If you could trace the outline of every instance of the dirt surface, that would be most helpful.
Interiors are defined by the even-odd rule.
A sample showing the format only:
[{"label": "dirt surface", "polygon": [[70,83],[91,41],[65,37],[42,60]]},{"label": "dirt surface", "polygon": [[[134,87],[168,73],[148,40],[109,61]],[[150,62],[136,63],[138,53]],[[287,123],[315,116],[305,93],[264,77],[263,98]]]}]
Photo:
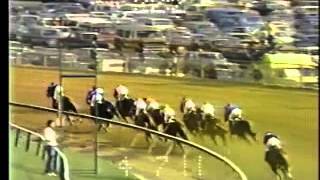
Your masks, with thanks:
[{"label": "dirt surface", "polygon": [[[98,84],[106,89],[107,98],[111,99],[112,88],[119,84],[124,84],[128,86],[131,94],[135,97],[141,97],[152,96],[163,102],[170,104],[177,110],[180,98],[185,95],[192,97],[199,103],[209,100],[217,106],[217,115],[222,117],[222,106],[226,103],[231,101],[240,103],[245,111],[245,116],[253,122],[254,130],[258,131],[260,137],[264,131],[271,129],[279,134],[283,140],[288,151],[293,169],[293,174],[296,179],[304,179],[313,180],[318,178],[317,162],[318,154],[317,148],[318,144],[318,116],[317,93],[303,90],[274,89],[252,86],[208,81],[186,80],[152,77],[148,77],[133,75],[107,74],[98,76]],[[150,156],[147,152],[147,145],[142,134],[138,138],[138,142],[134,147],[130,147],[131,140],[137,133],[127,129],[113,126],[108,133],[100,132],[99,137],[99,156],[112,160],[116,165],[127,156],[129,163],[133,165],[133,171],[149,179],[195,179],[199,177],[199,169],[202,169],[202,175],[208,179],[237,179],[226,166],[202,153],[199,164],[199,153],[191,151],[187,156],[187,164],[184,168],[183,155],[178,147],[176,148],[166,163],[160,159],[168,148],[168,144],[161,143]],[[21,68],[12,68],[11,73],[11,101],[27,103],[49,107],[49,102],[45,95],[46,88],[50,82],[58,82],[58,75],[57,71]],[[214,146],[209,138],[201,139],[190,136],[192,140],[204,145],[228,157],[243,169],[251,180],[273,180],[274,178],[268,166],[263,161],[264,147],[260,144],[248,144],[233,138],[228,147]],[[61,129],[62,141],[65,147],[93,155],[92,148],[93,136],[93,123],[85,120],[77,127]],[[56,118],[54,114],[44,113],[20,109],[15,111],[14,116],[11,117],[11,121],[28,128],[39,131],[43,128],[48,118]],[[88,112],[85,102],[85,95],[94,82],[92,79],[79,79],[73,80],[69,79],[63,81],[66,94],[71,96],[76,103],[81,112]],[[188,176],[184,177],[185,168]],[[163,168],[159,168],[162,163]]]}]

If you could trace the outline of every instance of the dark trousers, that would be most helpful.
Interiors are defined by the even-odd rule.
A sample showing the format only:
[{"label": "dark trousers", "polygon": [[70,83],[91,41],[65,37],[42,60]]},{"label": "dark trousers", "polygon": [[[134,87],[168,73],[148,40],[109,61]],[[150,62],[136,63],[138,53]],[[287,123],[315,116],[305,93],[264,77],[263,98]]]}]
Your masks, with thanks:
[{"label": "dark trousers", "polygon": [[47,158],[45,170],[45,173],[48,173],[55,172],[57,160],[57,152],[55,151],[53,146],[46,145],[45,147],[46,155],[47,153]]}]

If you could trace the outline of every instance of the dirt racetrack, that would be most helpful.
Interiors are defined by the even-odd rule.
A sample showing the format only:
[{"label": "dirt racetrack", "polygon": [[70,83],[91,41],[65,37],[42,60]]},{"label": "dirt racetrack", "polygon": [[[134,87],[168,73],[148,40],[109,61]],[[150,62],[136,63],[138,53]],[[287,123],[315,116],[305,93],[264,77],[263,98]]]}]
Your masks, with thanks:
[{"label": "dirt racetrack", "polygon": [[[230,144],[227,150],[220,146],[215,146],[208,139],[202,140],[192,137],[192,140],[208,147],[226,156],[240,166],[243,171],[247,174],[250,180],[272,180],[272,172],[263,160],[264,152],[264,148],[261,143],[262,133],[267,130],[271,130],[279,134],[289,155],[290,163],[292,166],[293,176],[298,180],[318,180],[318,93],[314,91],[278,88],[274,89],[265,87],[208,80],[179,79],[163,77],[149,77],[138,75],[119,74],[109,73],[98,76],[98,86],[104,87],[108,98],[111,99],[112,88],[119,84],[124,84],[129,87],[130,94],[135,97],[139,97],[151,96],[155,98],[160,102],[170,104],[178,113],[178,108],[179,102],[182,96],[188,96],[193,98],[195,102],[200,103],[205,101],[209,101],[217,107],[217,115],[222,119],[222,106],[229,102],[235,103],[239,105],[243,108],[245,117],[254,123],[253,129],[258,132],[260,143],[249,145],[243,141],[233,140]],[[45,95],[45,89],[51,81],[59,82],[58,71],[16,67],[11,69],[10,78],[10,100],[18,102],[27,103],[49,107],[49,102]],[[63,82],[66,94],[72,97],[79,107],[81,112],[87,112],[87,107],[85,103],[85,97],[86,93],[93,83],[93,79],[68,79]],[[38,129],[43,126],[43,122],[33,121],[33,117],[28,117],[26,114],[25,121],[17,121],[18,124],[33,129]],[[43,118],[39,116],[37,119]]]}]

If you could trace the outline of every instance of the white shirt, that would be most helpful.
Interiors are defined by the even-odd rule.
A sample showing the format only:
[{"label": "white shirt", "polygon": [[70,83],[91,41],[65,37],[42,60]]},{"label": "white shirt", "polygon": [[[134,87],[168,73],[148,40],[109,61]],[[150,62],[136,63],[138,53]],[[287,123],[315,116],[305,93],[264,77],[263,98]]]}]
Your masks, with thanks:
[{"label": "white shirt", "polygon": [[273,137],[269,139],[266,144],[267,150],[271,149],[269,148],[273,146],[274,146],[278,148],[279,149],[281,149],[282,148],[281,143],[279,139],[275,137]]},{"label": "white shirt", "polygon": [[184,111],[185,112],[189,109],[194,109],[195,107],[195,105],[193,101],[192,100],[188,100],[185,102]]},{"label": "white shirt", "polygon": [[136,108],[139,109],[146,109],[147,105],[145,101],[143,99],[139,99],[135,101]]},{"label": "white shirt", "polygon": [[128,88],[122,85],[121,85],[117,87],[116,90],[117,91],[119,95],[127,95],[128,93]]},{"label": "white shirt", "polygon": [[155,101],[151,101],[148,106],[147,108],[150,109],[148,108],[153,109],[159,109],[159,103]]},{"label": "white shirt", "polygon": [[95,93],[92,97],[90,104],[92,107],[96,104],[94,103],[102,104],[103,98],[104,100],[103,94]]},{"label": "white shirt", "polygon": [[60,96],[64,96],[64,91],[62,86],[58,85],[57,85],[54,91],[54,95],[53,98],[58,101],[60,101]]},{"label": "white shirt", "polygon": [[212,104],[207,103],[203,105],[202,104],[201,110],[202,110],[204,114],[209,114],[214,116],[215,109],[214,108]]},{"label": "white shirt", "polygon": [[232,110],[229,116],[229,120],[232,120],[236,117],[240,118],[241,120],[242,116],[242,110],[240,108],[236,108]]},{"label": "white shirt", "polygon": [[164,110],[164,114],[168,116],[175,116],[175,112],[172,108],[168,107],[167,106]]},{"label": "white shirt", "polygon": [[44,130],[44,136],[45,140],[49,141],[47,143],[47,145],[53,146],[57,146],[58,144],[56,140],[58,136],[57,135],[55,131],[50,127],[46,127]]}]

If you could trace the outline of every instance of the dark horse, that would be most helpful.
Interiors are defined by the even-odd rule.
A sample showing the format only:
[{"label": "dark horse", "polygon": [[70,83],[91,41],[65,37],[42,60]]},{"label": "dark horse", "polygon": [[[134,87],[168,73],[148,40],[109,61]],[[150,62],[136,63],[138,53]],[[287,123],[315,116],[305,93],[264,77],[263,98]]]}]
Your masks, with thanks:
[{"label": "dark horse", "polygon": [[127,118],[130,118],[132,120],[134,119],[136,107],[134,103],[135,101],[131,98],[124,98],[123,100],[117,101],[116,102],[116,108],[123,119],[128,123]]},{"label": "dark horse", "polygon": [[236,135],[241,138],[247,141],[248,142],[250,142],[246,135],[248,135],[255,141],[257,141],[256,135],[257,134],[253,132],[250,125],[248,121],[243,119],[239,119],[241,120],[230,121],[230,120],[228,121],[229,125],[229,128],[231,136],[234,135]]},{"label": "dark horse", "polygon": [[[91,115],[103,118],[109,119],[113,119],[115,116],[119,118],[119,116],[116,110],[116,109],[112,103],[104,99],[102,104],[97,104],[94,106],[94,110],[91,114]],[[102,130],[100,129],[103,128],[107,133],[107,129],[109,126],[109,122],[105,121],[97,121],[96,123],[100,124],[99,125],[98,131]]]},{"label": "dark horse", "polygon": [[279,149],[274,147],[272,147],[266,154],[265,160],[270,166],[272,170],[278,178],[280,180],[287,180],[292,179],[292,176],[290,172],[289,165],[287,161],[281,153]]},{"label": "dark horse", "polygon": [[195,135],[200,134],[200,132],[203,126],[202,117],[201,113],[198,112],[198,108],[196,111],[190,111],[184,114],[183,117],[183,121],[186,127],[191,134]]},{"label": "dark horse", "polygon": [[216,118],[211,115],[205,115],[203,121],[203,134],[208,135],[213,141],[216,145],[218,144],[216,140],[216,137],[219,136],[222,140],[224,145],[227,145],[227,135],[228,131],[224,126],[220,124],[221,121],[217,118]]},{"label": "dark horse", "polygon": [[164,127],[165,129],[165,124],[164,115],[165,114],[161,113],[160,109],[151,109],[147,110],[148,113],[152,119],[155,126],[158,131],[163,131]]},{"label": "dark horse", "polygon": [[[183,125],[178,121],[176,119],[172,119],[171,121],[170,119],[168,123],[167,123],[163,132],[169,135],[177,137],[181,137],[183,139],[188,140],[188,138],[185,132],[183,131],[182,127]],[[172,144],[168,149],[166,153],[166,156],[168,156],[172,151],[176,144],[177,145],[178,145],[184,153],[184,151],[183,146],[181,144],[174,141],[172,141]]]},{"label": "dark horse", "polygon": [[226,134],[229,132],[223,126],[219,124],[220,120],[210,115],[205,115],[203,118],[202,112],[200,108],[196,108],[196,111],[191,111],[183,115],[183,120],[189,132],[194,135],[208,135],[214,142],[217,145],[216,137],[219,136],[223,141],[224,145],[228,144],[227,143]]},{"label": "dark horse", "polygon": [[[157,130],[157,128],[153,120],[150,116],[150,115],[142,111],[140,111],[138,115],[134,117],[134,123],[135,125],[143,127],[154,130]],[[151,134],[147,132],[145,132],[145,137],[146,141],[150,144],[150,141],[148,140],[152,139]],[[134,137],[132,142],[131,145],[132,147],[136,140],[136,137]]]},{"label": "dark horse", "polygon": [[[61,105],[62,111],[69,112],[78,113],[78,112],[75,105],[72,102],[70,98],[66,96],[62,96],[62,107]],[[81,119],[79,118],[77,118],[73,120],[70,117],[70,115],[66,114],[66,118],[70,125],[73,125],[75,121],[77,121],[81,122]],[[58,109],[58,106],[56,101],[55,109]]]}]

